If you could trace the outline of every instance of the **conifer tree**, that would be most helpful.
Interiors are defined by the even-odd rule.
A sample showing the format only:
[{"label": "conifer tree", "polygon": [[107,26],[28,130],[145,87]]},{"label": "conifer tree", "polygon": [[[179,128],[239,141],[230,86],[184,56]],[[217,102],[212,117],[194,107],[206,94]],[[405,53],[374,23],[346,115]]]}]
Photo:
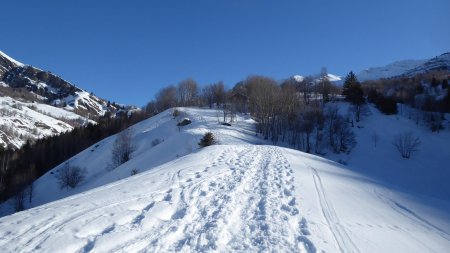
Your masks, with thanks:
[{"label": "conifer tree", "polygon": [[363,91],[361,85],[357,79],[356,75],[355,75],[351,70],[347,76],[346,76],[344,84],[343,89],[342,95],[344,95],[347,101],[351,102],[352,104],[359,105],[363,104],[365,102],[364,97]]}]

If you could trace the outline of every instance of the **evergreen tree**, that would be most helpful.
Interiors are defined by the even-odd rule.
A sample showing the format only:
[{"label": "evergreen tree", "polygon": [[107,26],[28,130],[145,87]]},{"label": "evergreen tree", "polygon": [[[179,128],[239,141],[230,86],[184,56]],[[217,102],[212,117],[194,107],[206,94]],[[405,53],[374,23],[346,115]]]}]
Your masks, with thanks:
[{"label": "evergreen tree", "polygon": [[356,105],[360,105],[365,103],[363,91],[361,85],[357,79],[356,75],[351,71],[350,71],[348,75],[346,77],[344,82],[342,95],[344,95],[346,100]]}]

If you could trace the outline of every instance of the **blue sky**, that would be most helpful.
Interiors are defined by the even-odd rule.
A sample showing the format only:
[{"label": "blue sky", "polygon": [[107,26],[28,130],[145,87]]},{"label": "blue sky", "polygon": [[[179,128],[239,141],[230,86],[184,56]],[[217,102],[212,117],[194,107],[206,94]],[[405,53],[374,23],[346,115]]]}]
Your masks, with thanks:
[{"label": "blue sky", "polygon": [[1,14],[0,49],[17,60],[56,73],[65,79],[106,99],[128,104],[143,105],[162,87],[173,84],[190,77],[202,84],[223,80],[229,88],[250,74],[260,74],[280,79],[296,74],[317,74],[323,66],[334,74],[345,75],[349,70],[359,71],[367,67],[380,66],[402,59],[425,59],[450,51],[450,0],[369,0],[353,1],[349,0],[261,1],[256,0],[154,1],[99,1],[87,0],[69,1],[51,0],[30,1],[18,0],[1,2]]}]

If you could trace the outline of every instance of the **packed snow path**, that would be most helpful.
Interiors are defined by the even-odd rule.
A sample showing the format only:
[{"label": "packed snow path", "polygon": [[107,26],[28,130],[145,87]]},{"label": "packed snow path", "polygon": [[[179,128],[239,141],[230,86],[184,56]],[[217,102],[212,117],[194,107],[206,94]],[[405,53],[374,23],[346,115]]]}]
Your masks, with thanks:
[{"label": "packed snow path", "polygon": [[[185,108],[187,114],[194,122],[181,130],[176,127],[177,120],[170,110],[135,125],[131,129],[134,134],[133,141],[137,148],[131,160],[111,171],[104,168],[109,162],[115,135],[103,140],[70,159],[71,164],[86,168],[88,173],[85,181],[73,190],[59,189],[55,175],[63,164],[50,171],[35,183],[33,201],[26,206],[35,208],[0,218],[0,252],[259,252],[447,252],[450,247],[450,204],[448,192],[441,182],[447,183],[448,173],[439,168],[438,164],[448,164],[439,152],[426,153],[416,160],[400,161],[389,153],[389,146],[374,148],[371,143],[360,142],[353,154],[352,166],[344,166],[327,159],[286,148],[259,145],[265,142],[254,135],[254,122],[245,114],[232,126],[223,126],[217,122],[217,111],[200,109]],[[197,150],[198,140],[208,131],[212,131],[220,144]],[[0,213],[12,213],[13,200],[0,206]],[[441,134],[438,141],[433,135],[429,139],[443,147],[447,144],[445,135]],[[362,128],[356,131],[368,130],[366,134],[359,132],[361,141],[373,130]],[[387,120],[381,116],[373,120],[391,126]],[[137,175],[129,176],[133,169],[140,171]],[[151,143],[157,139],[163,141],[156,146]],[[391,179],[409,177],[405,182]],[[403,187],[417,184],[422,187]],[[380,170],[382,177],[374,177]],[[417,192],[433,193],[427,196]]]},{"label": "packed snow path", "polygon": [[245,145],[221,145],[208,148],[165,164],[147,172],[70,197],[0,219],[0,252],[213,252],[390,252],[443,252],[450,247],[448,214],[433,213],[433,217],[387,189],[367,179],[346,171],[333,162],[297,151],[271,146]]},{"label": "packed snow path", "polygon": [[[12,224],[0,223],[4,227],[22,225],[19,231],[2,231],[0,246],[6,251],[26,252],[39,251],[56,251],[62,247],[57,241],[64,241],[64,251],[82,252],[99,251],[122,252],[134,252],[144,250],[149,252],[184,251],[206,251],[213,250],[251,252],[285,251],[316,252],[313,244],[307,237],[308,233],[306,221],[299,212],[295,195],[293,171],[283,154],[276,147],[250,146],[223,148],[223,152],[200,171],[187,167],[175,170],[169,173],[161,173],[160,183],[171,187],[161,191],[145,191],[146,185],[157,182],[137,183],[133,184],[133,189],[122,190],[118,195],[104,196],[111,189],[120,189],[123,183],[117,183],[70,198],[37,208],[30,212],[16,215]],[[85,200],[92,199],[101,201],[88,203],[81,201],[80,197]],[[99,199],[93,197],[99,194],[107,198]],[[35,215],[43,212],[49,215]]]}]

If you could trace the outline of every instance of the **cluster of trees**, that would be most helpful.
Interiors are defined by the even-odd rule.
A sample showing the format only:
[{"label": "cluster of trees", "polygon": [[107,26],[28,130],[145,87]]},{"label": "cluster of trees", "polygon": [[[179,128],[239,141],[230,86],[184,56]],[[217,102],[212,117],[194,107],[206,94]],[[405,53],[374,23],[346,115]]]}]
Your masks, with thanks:
[{"label": "cluster of trees", "polygon": [[[99,118],[98,124],[90,124],[84,127],[79,127],[70,132],[63,133],[59,135],[27,142],[23,147],[18,150],[7,149],[0,147],[0,201],[5,200],[14,195],[20,192],[28,191],[30,196],[32,195],[32,182],[49,170],[60,164],[88,147],[105,138],[121,131],[129,126],[149,117],[152,116],[142,112],[136,112],[128,116],[124,114],[114,118],[106,117]],[[126,159],[126,152],[122,154],[121,159]],[[69,181],[68,185],[69,187],[74,184]],[[73,175],[70,173],[66,173],[65,175]],[[67,172],[72,172],[69,168]],[[64,178],[66,176],[60,175]]]},{"label": "cluster of trees", "polygon": [[[256,132],[265,139],[269,139],[275,144],[280,141],[289,143],[294,147],[307,152],[323,153],[328,148],[334,152],[349,152],[356,143],[351,127],[351,120],[342,116],[334,106],[325,106],[326,102],[335,101],[341,94],[340,89],[332,84],[327,77],[326,68],[317,77],[306,77],[301,80],[292,78],[279,82],[271,78],[262,76],[251,76],[238,83],[230,90],[226,90],[224,84],[220,82],[207,85],[201,88],[193,79],[182,80],[178,85],[169,86],[162,89],[156,94],[155,99],[147,104],[146,111],[150,113],[157,113],[169,108],[179,106],[205,106],[219,108],[223,111],[223,122],[228,121],[232,122],[237,112],[248,113],[258,122]],[[355,110],[358,122],[363,110],[364,99],[361,86],[352,72],[348,82],[351,100],[356,106]],[[355,96],[355,86],[358,90]]]},{"label": "cluster of trees", "polygon": [[226,101],[227,94],[223,82],[209,84],[201,88],[195,80],[191,79],[182,80],[177,86],[171,85],[162,89],[155,94],[155,99],[149,102],[146,107],[146,111],[151,114],[158,113],[172,107],[181,106],[195,106],[208,105],[211,109],[215,106],[222,106]]},{"label": "cluster of trees", "polygon": [[256,134],[260,134],[265,139],[269,139],[275,144],[279,142],[287,142],[294,147],[307,152],[322,153],[328,148],[337,153],[350,151],[356,143],[354,135],[350,128],[350,120],[345,118],[338,112],[338,108],[332,105],[326,105],[327,102],[335,100],[338,94],[338,89],[325,78],[305,78],[301,80],[289,79],[279,83],[270,78],[261,76],[251,76],[235,86],[230,92],[230,102],[239,112],[249,112],[257,122]]},{"label": "cluster of trees", "polygon": [[380,93],[373,89],[368,92],[368,96],[367,97],[369,102],[373,103],[381,112],[387,115],[396,114],[397,114],[397,102],[395,98],[386,96]]},{"label": "cluster of trees", "polygon": [[412,107],[423,111],[444,112],[450,112],[450,91],[448,81],[450,78],[448,72],[437,71],[418,75],[411,77],[400,77],[363,82],[363,87],[367,95],[376,94],[383,99],[383,98],[388,99],[380,103],[392,103],[392,101],[399,103],[406,104]]}]

